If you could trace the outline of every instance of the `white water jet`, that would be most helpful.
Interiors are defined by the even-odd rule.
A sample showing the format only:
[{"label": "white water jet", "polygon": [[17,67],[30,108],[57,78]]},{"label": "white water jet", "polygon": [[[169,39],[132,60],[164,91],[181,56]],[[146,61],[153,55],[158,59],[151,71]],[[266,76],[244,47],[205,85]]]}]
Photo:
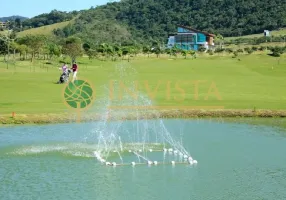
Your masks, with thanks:
[{"label": "white water jet", "polygon": [[[99,162],[105,162],[106,166],[112,164],[106,160],[112,161],[112,158],[120,158],[122,164],[124,164],[126,152],[134,153],[141,165],[141,159],[148,163],[147,153],[148,151],[156,156],[156,152],[164,150],[164,161],[166,152],[174,154],[177,162],[177,155],[186,160],[190,160],[189,152],[187,152],[183,145],[182,138],[176,140],[176,139],[172,137],[163,120],[159,118],[160,113],[155,110],[149,110],[148,107],[153,105],[151,99],[145,95],[138,93],[136,100],[128,95],[124,94],[120,100],[109,99],[110,91],[109,85],[106,89],[106,97],[96,100],[100,108],[99,112],[101,119],[96,125],[93,131],[97,140],[97,151],[94,152],[94,155]],[[123,80],[118,80],[113,83],[114,90],[120,88],[120,81],[124,82],[124,84],[134,86],[136,81],[124,81],[129,80],[132,75],[128,74],[128,70],[133,70],[131,74],[135,72],[133,68],[122,65],[118,65],[116,68],[117,72],[114,74],[119,74]],[[123,106],[131,107],[132,114],[135,122],[128,128],[124,128],[124,124],[128,122],[124,118],[129,114]],[[148,120],[143,118],[147,114],[151,114],[156,120]],[[110,122],[110,117],[121,120]],[[112,106],[118,107],[121,109],[113,109]],[[130,91],[136,91],[131,86]],[[155,161],[153,163],[157,165],[159,161]],[[131,163],[133,166],[137,163],[133,162]],[[172,161],[173,166],[176,161]]]}]

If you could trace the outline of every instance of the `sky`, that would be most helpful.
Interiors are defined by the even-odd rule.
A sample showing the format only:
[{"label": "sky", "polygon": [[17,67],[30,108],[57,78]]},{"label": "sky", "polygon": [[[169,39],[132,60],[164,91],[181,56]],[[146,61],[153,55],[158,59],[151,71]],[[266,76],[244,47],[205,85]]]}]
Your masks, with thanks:
[{"label": "sky", "polygon": [[6,17],[14,15],[19,15],[21,16],[30,18],[40,14],[47,13],[54,9],[61,11],[66,11],[81,10],[88,9],[92,6],[103,5],[110,1],[108,0],[12,0],[10,1],[6,0],[1,3],[0,13],[0,17]]}]

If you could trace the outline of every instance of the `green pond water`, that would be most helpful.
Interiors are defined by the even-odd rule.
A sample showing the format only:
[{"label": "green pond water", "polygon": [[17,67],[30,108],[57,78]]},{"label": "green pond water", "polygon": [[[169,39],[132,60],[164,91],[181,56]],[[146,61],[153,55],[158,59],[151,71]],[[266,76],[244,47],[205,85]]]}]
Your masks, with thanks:
[{"label": "green pond water", "polygon": [[[145,165],[108,167],[98,163],[93,155],[97,139],[92,130],[97,127],[96,123],[34,126],[0,127],[0,200],[50,200],[54,199],[65,200],[155,200],[187,200],[191,199],[206,200],[216,199],[225,200],[252,200],[273,199],[278,200],[286,199],[286,135],[284,131],[270,127],[254,125],[214,122],[206,120],[164,120],[165,125],[174,138],[182,140],[184,146],[198,162],[197,166],[183,165],[167,165],[149,166]],[[122,136],[127,138],[130,133],[130,127],[134,127],[135,121],[130,121],[122,124]],[[157,152],[158,159],[163,157],[163,152]]]}]

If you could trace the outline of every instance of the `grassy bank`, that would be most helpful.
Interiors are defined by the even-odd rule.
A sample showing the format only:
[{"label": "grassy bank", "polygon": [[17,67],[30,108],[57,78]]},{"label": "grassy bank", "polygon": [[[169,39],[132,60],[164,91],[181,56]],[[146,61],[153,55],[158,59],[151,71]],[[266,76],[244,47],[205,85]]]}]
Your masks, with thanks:
[{"label": "grassy bank", "polygon": [[[285,91],[286,85],[285,79],[286,71],[286,57],[276,58],[266,55],[252,54],[254,55],[242,55],[237,58],[233,58],[229,55],[221,56],[205,56],[199,55],[197,59],[170,58],[167,56],[157,57],[135,57],[129,62],[125,60],[116,62],[108,61],[89,60],[85,58],[79,59],[79,69],[78,78],[88,80],[93,86],[96,92],[96,99],[93,103],[92,109],[93,113],[105,106],[109,93],[104,86],[110,88],[110,80],[120,80],[129,88],[134,88],[134,81],[138,83],[138,92],[151,100],[154,107],[187,110],[191,107],[202,108],[207,107],[231,110],[236,110],[242,114],[246,109],[250,112],[257,110],[273,110],[273,112],[286,110],[286,95]],[[0,62],[0,116],[10,116],[13,111],[17,116],[28,115],[31,121],[37,121],[37,115],[41,115],[38,121],[47,121],[42,113],[63,117],[63,121],[69,120],[61,113],[66,113],[68,109],[64,103],[63,94],[64,85],[55,84],[60,75],[59,67],[62,65],[57,62],[49,65],[37,60],[33,65],[28,61],[17,61],[14,65],[10,65],[8,70],[5,63]],[[112,103],[120,101],[120,92],[129,95],[123,90],[115,90]],[[58,118],[50,121],[62,121]],[[133,100],[130,94],[128,100]],[[209,111],[211,117],[213,111]],[[11,120],[5,118],[5,122]],[[127,106],[128,101],[124,101]]]},{"label": "grassy bank", "polygon": [[[226,37],[225,40],[233,40],[241,38],[248,38],[263,37],[264,35],[263,31],[262,33],[258,34],[246,35],[238,37]],[[286,35],[286,28],[282,28],[284,29],[276,30],[271,31],[271,36],[279,36],[283,35],[282,36]]]},{"label": "grassy bank", "polygon": [[159,119],[157,118],[166,119],[187,119],[222,118],[230,120],[232,119],[238,120],[250,118],[265,118],[263,119],[270,118],[275,119],[282,118],[286,119],[286,110],[282,111],[261,110],[257,111],[249,110],[163,110],[161,111],[151,112],[153,111],[139,113],[135,112],[118,113],[104,117],[99,113],[90,113],[81,115],[79,122],[77,116],[73,113],[44,114],[21,114],[13,116],[5,115],[0,116],[0,124],[50,124],[65,123],[86,122],[104,120],[116,121],[117,120],[126,120],[149,119]]}]

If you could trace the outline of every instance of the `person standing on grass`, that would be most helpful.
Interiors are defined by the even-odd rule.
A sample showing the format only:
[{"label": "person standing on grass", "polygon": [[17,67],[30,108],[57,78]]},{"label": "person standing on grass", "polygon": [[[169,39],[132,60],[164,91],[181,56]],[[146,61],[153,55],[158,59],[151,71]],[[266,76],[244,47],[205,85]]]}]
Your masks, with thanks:
[{"label": "person standing on grass", "polygon": [[77,79],[78,66],[76,62],[74,62],[72,66],[73,76],[73,83],[74,81],[75,80]]},{"label": "person standing on grass", "polygon": [[62,69],[64,75],[65,74],[67,73],[67,71],[68,68],[65,62],[63,66],[61,67],[63,68],[59,68]]}]

